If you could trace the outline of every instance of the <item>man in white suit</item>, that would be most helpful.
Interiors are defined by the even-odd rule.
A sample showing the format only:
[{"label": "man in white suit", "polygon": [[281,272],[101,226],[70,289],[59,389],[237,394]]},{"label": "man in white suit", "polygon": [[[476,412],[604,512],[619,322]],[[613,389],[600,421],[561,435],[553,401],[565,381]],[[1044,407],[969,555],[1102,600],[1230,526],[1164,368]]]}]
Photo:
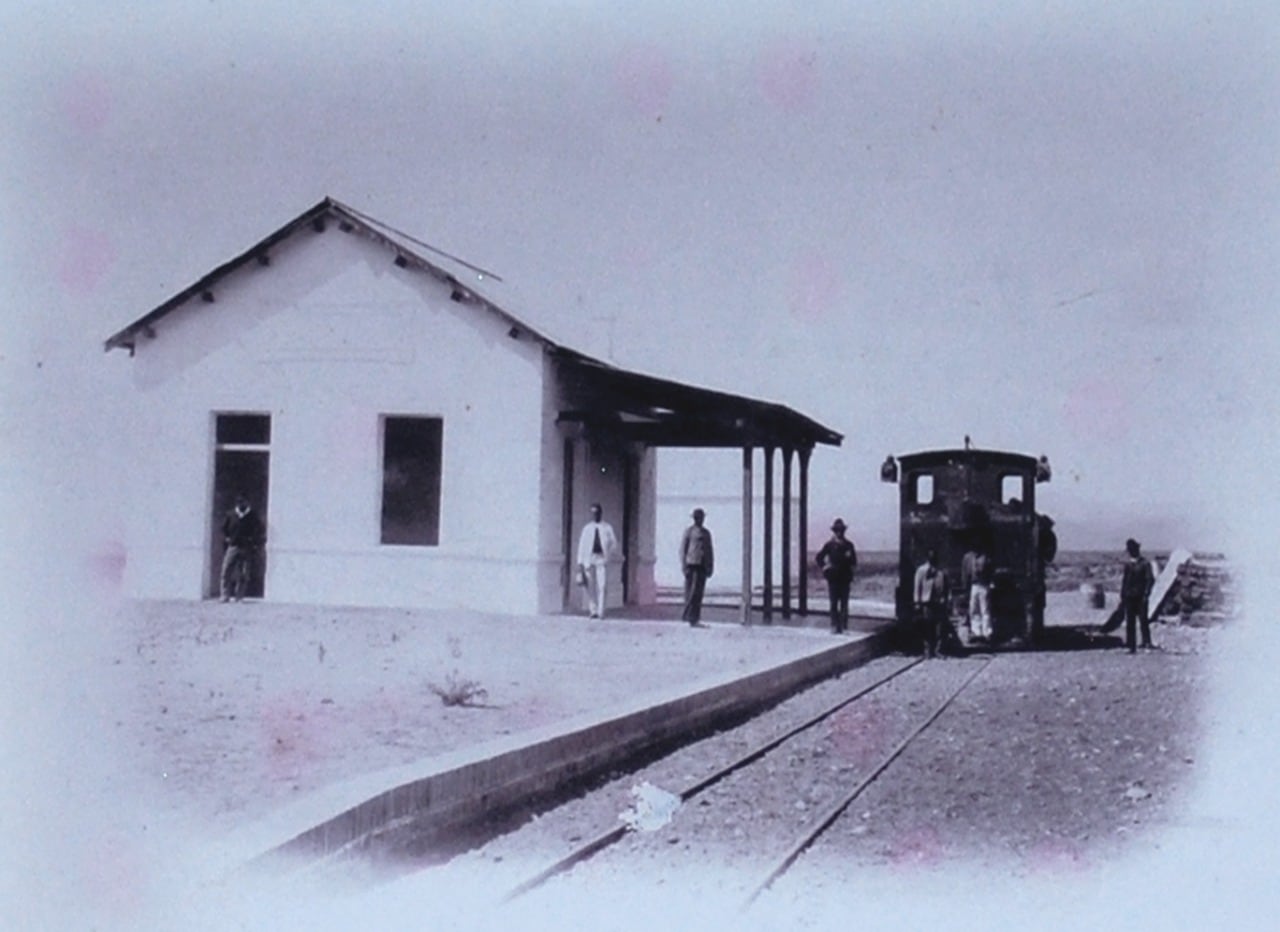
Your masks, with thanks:
[{"label": "man in white suit", "polygon": [[602,507],[598,504],[592,504],[591,509],[592,520],[585,525],[579,539],[577,558],[580,583],[584,586],[588,609],[591,618],[603,618],[606,602],[608,566],[617,556],[618,544],[613,528],[609,523],[602,520]]}]

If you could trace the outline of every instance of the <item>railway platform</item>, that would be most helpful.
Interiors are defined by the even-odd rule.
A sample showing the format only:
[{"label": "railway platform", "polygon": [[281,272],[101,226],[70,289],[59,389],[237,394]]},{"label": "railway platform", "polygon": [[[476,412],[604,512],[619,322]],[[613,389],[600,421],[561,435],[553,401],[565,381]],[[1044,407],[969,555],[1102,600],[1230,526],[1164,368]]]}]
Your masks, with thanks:
[{"label": "railway platform", "polygon": [[[832,635],[820,613],[765,622],[758,611],[742,626],[737,607],[708,605],[703,629],[692,629],[678,620],[679,607],[670,604],[620,611],[600,621],[576,616],[517,617],[470,613],[338,610],[246,602],[227,606],[198,603],[137,606],[137,660],[145,665],[141,692],[166,712],[147,721],[151,750],[167,760],[167,791],[205,802],[215,786],[228,800],[211,824],[209,853],[226,868],[313,863],[369,846],[385,834],[411,827],[416,840],[445,837],[494,814],[522,808],[751,714],[816,681],[885,652],[885,618],[855,617],[848,635]],[[450,666],[487,690],[468,706],[447,707],[422,684],[444,682]],[[271,680],[288,686],[274,691],[256,688]]]}]

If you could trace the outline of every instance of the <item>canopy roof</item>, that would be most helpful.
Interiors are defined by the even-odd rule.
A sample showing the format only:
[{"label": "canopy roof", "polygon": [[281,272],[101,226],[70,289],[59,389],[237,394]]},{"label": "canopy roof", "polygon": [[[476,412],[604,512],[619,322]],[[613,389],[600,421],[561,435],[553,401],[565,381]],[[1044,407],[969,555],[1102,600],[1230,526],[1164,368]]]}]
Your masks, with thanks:
[{"label": "canopy roof", "polygon": [[729,447],[762,446],[809,448],[816,444],[841,445],[842,435],[784,405],[703,388],[620,369],[569,350],[559,349],[553,353],[562,361],[561,372],[574,407],[561,412],[560,421],[574,421],[609,430],[622,439],[657,446],[682,447]]}]

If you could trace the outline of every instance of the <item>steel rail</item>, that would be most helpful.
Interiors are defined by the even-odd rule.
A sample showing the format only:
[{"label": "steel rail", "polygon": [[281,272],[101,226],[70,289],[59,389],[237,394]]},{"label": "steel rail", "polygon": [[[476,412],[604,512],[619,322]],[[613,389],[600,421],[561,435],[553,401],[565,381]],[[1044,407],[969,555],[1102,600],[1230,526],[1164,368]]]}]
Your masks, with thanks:
[{"label": "steel rail", "polygon": [[903,752],[949,708],[953,701],[994,661],[994,657],[987,659],[981,666],[970,674],[929,716],[902,741],[863,779],[849,793],[830,807],[808,832],[792,846],[788,853],[761,884],[755,889],[742,906],[743,911],[749,908],[763,892],[788,871],[795,862],[839,817]]},{"label": "steel rail", "polygon": [[[679,796],[681,803],[688,801],[735,772],[755,762],[791,739],[815,726],[850,704],[891,681],[922,662],[922,657],[906,663],[867,686],[863,687],[830,707],[761,745],[681,792]],[[516,887],[503,898],[502,903],[508,903],[541,886],[554,877],[567,871],[621,840],[631,829],[625,825],[620,825],[588,841],[534,877]]]}]

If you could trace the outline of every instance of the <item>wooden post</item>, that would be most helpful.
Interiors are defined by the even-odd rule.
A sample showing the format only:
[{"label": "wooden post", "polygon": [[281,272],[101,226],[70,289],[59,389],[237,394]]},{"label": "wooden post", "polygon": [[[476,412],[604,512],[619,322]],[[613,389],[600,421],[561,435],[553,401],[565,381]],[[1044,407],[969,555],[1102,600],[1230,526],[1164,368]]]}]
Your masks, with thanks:
[{"label": "wooden post", "polygon": [[791,618],[792,536],[791,518],[792,502],[791,490],[792,478],[792,448],[784,447],[782,453],[783,474],[781,552],[782,588],[782,617],[787,620]]},{"label": "wooden post", "polygon": [[772,619],[773,597],[773,460],[774,447],[765,445],[764,452],[763,534],[763,622],[770,625]]},{"label": "wooden post", "polygon": [[798,516],[799,558],[799,577],[798,612],[803,617],[808,614],[807,597],[807,588],[808,570],[807,557],[808,535],[808,466],[812,448],[804,447],[798,451],[800,468],[799,483],[799,512]]},{"label": "wooden post", "polygon": [[744,624],[751,624],[752,566],[752,507],[753,485],[752,468],[753,450],[752,446],[745,446],[742,452],[743,476],[742,523],[742,572],[740,621]]}]

